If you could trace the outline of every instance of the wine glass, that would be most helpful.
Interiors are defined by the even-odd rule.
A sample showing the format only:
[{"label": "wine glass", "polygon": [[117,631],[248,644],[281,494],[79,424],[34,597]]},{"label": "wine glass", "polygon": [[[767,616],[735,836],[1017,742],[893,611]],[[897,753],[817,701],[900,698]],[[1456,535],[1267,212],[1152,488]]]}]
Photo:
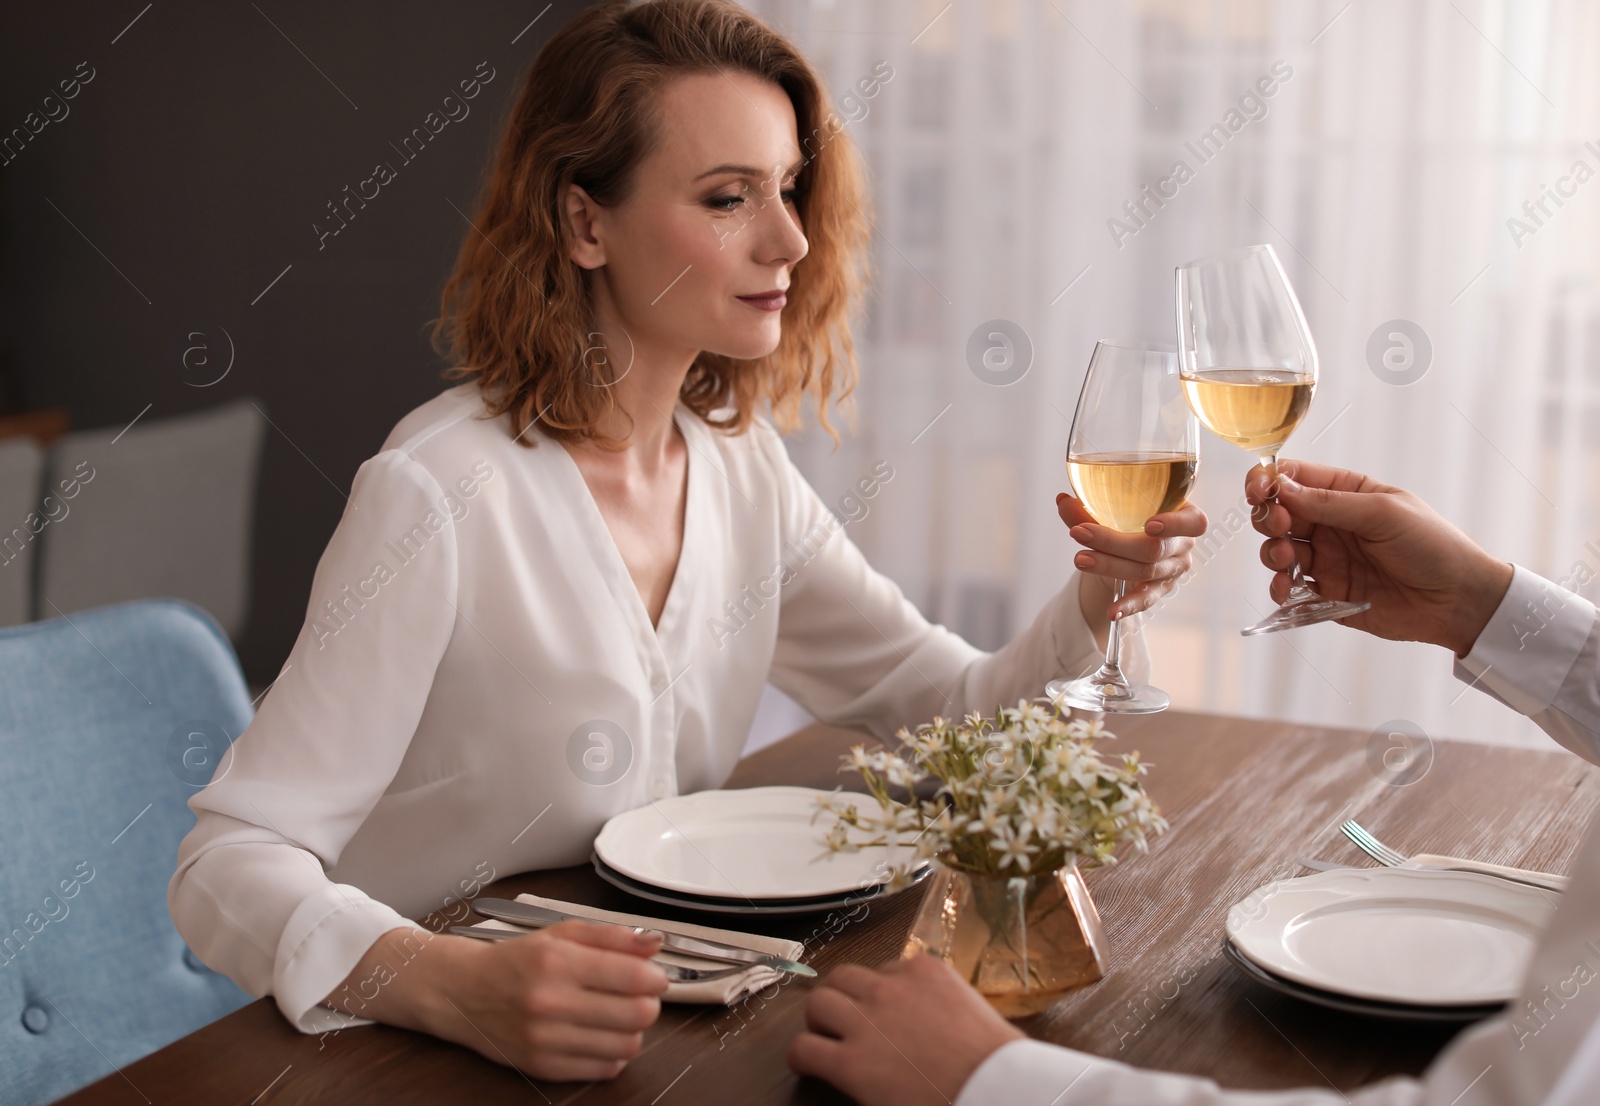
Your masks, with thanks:
[{"label": "wine glass", "polygon": [[[1318,375],[1317,353],[1303,310],[1271,244],[1260,244],[1186,263],[1176,269],[1176,311],[1183,387],[1195,415],[1214,433],[1259,456],[1276,492],[1278,451],[1309,410]],[[1261,621],[1241,631],[1246,637],[1346,617],[1370,608],[1370,602],[1352,603],[1325,599],[1305,583],[1297,558],[1290,569],[1291,590],[1285,602]]]},{"label": "wine glass", "polygon": [[[1117,531],[1141,534],[1148,519],[1181,506],[1190,491],[1198,466],[1198,428],[1183,395],[1177,352],[1171,347],[1133,347],[1102,341],[1096,343],[1079,397],[1069,437],[1066,464],[1072,490],[1098,524]],[[1110,624],[1105,662],[1092,674],[1072,680],[1055,679],[1046,686],[1047,697],[1080,709],[1114,713],[1151,713],[1166,709],[1171,702],[1167,693],[1151,685],[1129,683],[1119,667],[1120,620]],[[1115,599],[1123,598],[1125,581],[1114,582]]]}]

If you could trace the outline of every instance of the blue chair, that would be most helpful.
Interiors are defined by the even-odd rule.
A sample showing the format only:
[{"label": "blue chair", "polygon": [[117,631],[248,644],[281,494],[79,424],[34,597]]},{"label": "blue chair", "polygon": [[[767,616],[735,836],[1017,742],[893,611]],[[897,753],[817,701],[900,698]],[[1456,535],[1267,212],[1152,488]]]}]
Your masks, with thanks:
[{"label": "blue chair", "polygon": [[170,599],[126,603],[0,631],[0,924],[0,1098],[19,1105],[51,1102],[246,1004],[251,998],[228,979],[205,968],[184,945],[170,918],[166,896],[180,841],[196,820],[185,801],[209,780],[224,749],[246,727],[252,707],[234,652],[214,620],[200,609]]}]

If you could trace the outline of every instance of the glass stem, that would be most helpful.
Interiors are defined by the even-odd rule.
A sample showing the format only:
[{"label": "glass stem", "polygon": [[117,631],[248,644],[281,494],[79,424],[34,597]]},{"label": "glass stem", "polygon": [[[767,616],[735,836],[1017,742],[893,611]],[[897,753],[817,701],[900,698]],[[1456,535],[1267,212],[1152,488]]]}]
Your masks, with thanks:
[{"label": "glass stem", "polygon": [[[1282,607],[1291,607],[1320,600],[1321,596],[1304,582],[1297,554],[1292,559],[1289,572],[1290,584],[1290,591]],[[1263,466],[1269,476],[1271,493],[1269,502],[1276,502],[1279,476],[1276,453],[1266,455],[1263,461]]]},{"label": "glass stem", "polygon": [[[1108,700],[1118,700],[1132,697],[1131,687],[1120,669],[1120,630],[1121,620],[1112,620],[1108,627],[1108,639],[1104,663],[1090,679],[1099,687],[1101,695]],[[1113,584],[1113,603],[1119,602],[1125,594],[1126,581],[1118,579]]]}]

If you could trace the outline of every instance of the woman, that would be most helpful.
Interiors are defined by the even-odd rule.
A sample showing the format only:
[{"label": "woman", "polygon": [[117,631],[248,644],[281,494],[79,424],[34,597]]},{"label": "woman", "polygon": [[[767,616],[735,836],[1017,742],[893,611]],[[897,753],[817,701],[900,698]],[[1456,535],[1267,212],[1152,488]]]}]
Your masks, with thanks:
[{"label": "woman", "polygon": [[[424,1030],[548,1079],[613,1077],[637,1050],[665,984],[653,946],[606,927],[567,925],[500,945],[431,934],[409,919],[450,904],[501,874],[582,863],[606,818],[672,794],[722,786],[738,758],[764,684],[770,680],[820,718],[890,738],[897,726],[1038,694],[1047,679],[1094,665],[1109,619],[1148,608],[1185,569],[1204,516],[1188,507],[1151,524],[1164,538],[1103,532],[1068,498],[1057,509],[1096,554],[1089,574],[1066,586],[1019,638],[992,655],[927,622],[889,580],[873,571],[790,461],[764,408],[789,429],[809,396],[827,427],[827,402],[854,382],[847,316],[858,300],[867,222],[859,163],[808,64],[786,41],[726,0],[628,4],[617,0],[587,9],[540,51],[507,121],[476,222],[445,291],[441,324],[463,383],[407,415],[355,477],[347,510],[316,570],[306,626],[257,717],[192,807],[198,815],[168,892],[175,923],[196,954],[309,1032],[375,1020]],[[1107,579],[1138,581],[1112,613]],[[882,465],[857,486],[867,496],[893,473]]]}]

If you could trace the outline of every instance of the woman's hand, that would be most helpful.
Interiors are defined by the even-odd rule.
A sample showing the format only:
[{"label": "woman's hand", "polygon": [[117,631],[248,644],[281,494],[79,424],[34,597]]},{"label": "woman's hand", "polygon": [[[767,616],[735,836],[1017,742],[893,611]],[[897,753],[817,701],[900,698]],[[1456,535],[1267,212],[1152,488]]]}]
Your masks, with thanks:
[{"label": "woman's hand", "polygon": [[508,941],[480,942],[475,965],[440,995],[451,1003],[435,1013],[444,1035],[493,1059],[544,1079],[589,1081],[614,1078],[642,1048],[643,1031],[656,1021],[667,982],[665,971],[650,959],[660,949],[660,934],[638,937],[625,927],[566,922]]},{"label": "woman's hand", "polygon": [[1434,642],[1465,656],[1505,594],[1513,576],[1511,565],[1493,558],[1414,494],[1352,471],[1306,462],[1280,460],[1277,502],[1270,501],[1270,478],[1259,464],[1246,475],[1246,488],[1256,529],[1269,538],[1261,546],[1261,562],[1277,572],[1269,586],[1274,600],[1281,603],[1290,590],[1288,570],[1295,556],[1319,593],[1330,599],[1371,602],[1371,609],[1339,622],[1386,639]]},{"label": "woman's hand", "polygon": [[371,965],[389,965],[372,998],[359,1006],[328,1000],[363,1017],[419,1030],[450,1040],[542,1079],[591,1081],[615,1078],[642,1047],[643,1031],[656,1021],[667,982],[665,971],[650,959],[660,949],[660,934],[638,937],[628,927],[566,922],[510,940],[491,942],[451,935],[430,935],[419,948],[403,949],[406,940],[416,941],[415,930],[393,929],[377,940],[350,977],[371,980],[378,974]]},{"label": "woman's hand", "polygon": [[875,971],[854,964],[837,969],[809,996],[806,1007],[807,1032],[796,1038],[788,1051],[789,1066],[798,1073],[823,1078],[864,1106],[949,1106],[978,1066],[1000,1047],[1023,1036],[943,961],[925,955],[891,963]]},{"label": "woman's hand", "polygon": [[[1079,597],[1086,622],[1098,632],[1108,622],[1146,610],[1175,588],[1178,580],[1191,568],[1194,539],[1206,533],[1207,518],[1197,505],[1186,503],[1177,509],[1151,518],[1142,534],[1119,532],[1096,523],[1079,500],[1064,492],[1056,500],[1060,517],[1070,528],[1070,537],[1089,548],[1075,556],[1074,564],[1084,575]],[[1123,599],[1112,605],[1112,581],[1118,578],[1128,582]]]}]

